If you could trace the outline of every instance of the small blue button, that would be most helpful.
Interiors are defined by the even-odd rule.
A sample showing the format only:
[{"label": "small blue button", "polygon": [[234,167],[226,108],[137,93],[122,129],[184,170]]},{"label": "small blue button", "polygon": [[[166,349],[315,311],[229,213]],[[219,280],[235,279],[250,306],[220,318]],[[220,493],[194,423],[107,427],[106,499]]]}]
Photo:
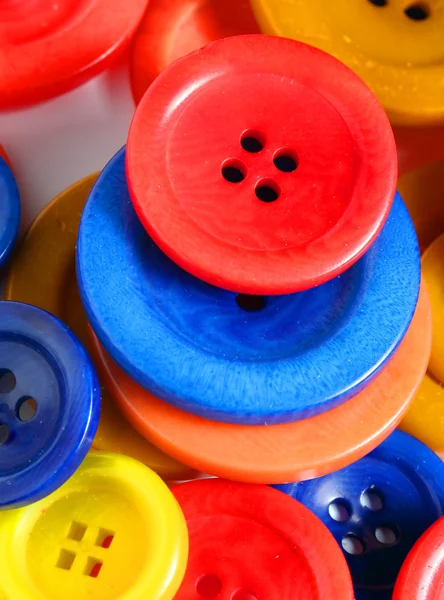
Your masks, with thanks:
[{"label": "small blue button", "polygon": [[0,508],[12,508],[30,504],[51,493],[65,482],[79,466],[90,447],[97,428],[100,410],[100,388],[93,365],[79,341],[61,321],[43,310],[21,303],[0,301]]},{"label": "small blue button", "polygon": [[387,600],[391,598],[393,587],[402,564],[413,545],[426,529],[444,514],[444,462],[426,446],[406,433],[396,431],[366,457],[339,471],[310,481],[273,486],[304,504],[315,513],[330,530],[337,541],[342,547],[351,571],[357,600]]},{"label": "small blue button", "polygon": [[10,168],[4,159],[0,155],[0,268],[4,265],[12,250],[19,231],[20,215],[20,200],[18,188],[14,177]]},{"label": "small blue button", "polygon": [[124,151],[120,151],[105,168],[92,190],[82,216],[77,247],[77,269],[80,292],[90,323],[106,350],[131,377],[154,394],[184,410],[212,419],[243,424],[268,424],[292,421],[323,412],[351,397],[371,381],[401,341],[413,315],[419,291],[420,261],[415,231],[405,206],[397,193],[387,222],[371,249],[348,271],[321,286],[296,294],[261,297],[233,293],[200,281],[181,269],[159,250],[141,225],[132,206],[125,177]]}]

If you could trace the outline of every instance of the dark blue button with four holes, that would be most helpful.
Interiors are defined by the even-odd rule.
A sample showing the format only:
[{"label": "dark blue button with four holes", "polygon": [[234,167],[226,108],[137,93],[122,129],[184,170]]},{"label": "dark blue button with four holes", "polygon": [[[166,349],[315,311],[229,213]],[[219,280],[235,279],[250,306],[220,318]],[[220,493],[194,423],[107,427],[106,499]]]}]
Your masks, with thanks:
[{"label": "dark blue button with four holes", "polygon": [[4,159],[0,155],[0,268],[3,266],[10,254],[14,245],[19,230],[20,212],[20,200],[18,188],[14,177],[10,168]]},{"label": "dark blue button with four holes", "polygon": [[275,486],[310,508],[330,530],[343,549],[351,571],[357,600],[390,600],[396,578],[402,564],[412,546],[427,528],[444,513],[444,462],[426,446],[414,438],[400,431],[395,431],[387,440],[365,457],[340,471],[312,480]]},{"label": "dark blue button with four holes", "polygon": [[93,365],[82,345],[63,323],[45,311],[26,304],[0,301],[0,508],[13,508],[32,503],[51,493],[66,481],[78,467],[89,449],[97,428],[100,409],[100,389]]}]

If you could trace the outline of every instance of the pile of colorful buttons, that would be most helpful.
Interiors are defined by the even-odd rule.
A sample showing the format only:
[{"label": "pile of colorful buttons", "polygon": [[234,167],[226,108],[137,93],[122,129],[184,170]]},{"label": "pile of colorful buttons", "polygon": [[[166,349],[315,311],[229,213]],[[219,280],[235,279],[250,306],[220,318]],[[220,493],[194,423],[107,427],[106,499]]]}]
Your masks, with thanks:
[{"label": "pile of colorful buttons", "polygon": [[358,4],[295,0],[95,0],[34,1],[32,9],[14,0],[0,5],[0,110],[4,118],[48,104],[97,78],[100,71],[112,72],[115,56],[126,64],[135,108],[121,147],[99,173],[88,173],[45,205],[21,237],[20,218],[33,213],[19,191],[26,163],[0,147],[0,317],[0,600],[439,600],[444,582],[444,409],[444,115],[443,10],[431,1],[363,0]]}]

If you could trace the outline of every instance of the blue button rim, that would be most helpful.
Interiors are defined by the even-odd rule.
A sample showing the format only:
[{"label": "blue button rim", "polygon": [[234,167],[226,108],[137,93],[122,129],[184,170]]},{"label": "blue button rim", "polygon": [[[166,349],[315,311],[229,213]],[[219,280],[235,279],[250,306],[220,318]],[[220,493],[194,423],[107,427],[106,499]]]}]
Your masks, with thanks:
[{"label": "blue button rim", "polygon": [[0,156],[0,268],[6,263],[14,247],[19,231],[21,207],[20,206],[20,197],[17,184],[13,174],[9,166],[4,159]]}]

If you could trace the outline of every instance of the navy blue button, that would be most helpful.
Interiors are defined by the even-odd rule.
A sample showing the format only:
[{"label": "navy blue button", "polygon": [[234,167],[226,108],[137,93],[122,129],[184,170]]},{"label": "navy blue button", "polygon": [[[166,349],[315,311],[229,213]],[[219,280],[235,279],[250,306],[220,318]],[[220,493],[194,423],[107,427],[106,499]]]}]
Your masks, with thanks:
[{"label": "navy blue button", "polygon": [[77,267],[80,292],[90,323],[106,350],[131,377],[154,394],[184,410],[212,419],[244,424],[267,424],[292,421],[325,411],[360,391],[380,369],[403,337],[413,315],[418,296],[420,277],[420,261],[415,231],[405,207],[398,194],[386,225],[371,249],[349,270],[326,284],[304,292],[282,296],[255,297],[232,293],[200,281],[181,269],[160,251],[142,227],[133,208],[126,183],[123,149],[109,163],[94,186],[82,216],[77,249]]},{"label": "navy blue button", "polygon": [[30,504],[51,493],[66,481],[78,467],[89,449],[97,429],[100,410],[100,389],[93,365],[82,345],[64,324],[47,312],[26,304],[2,301],[0,305],[0,508],[11,508]]},{"label": "navy blue button", "polygon": [[0,155],[0,268],[5,263],[12,250],[19,230],[20,214],[20,200],[18,188],[14,177],[10,168],[4,159]]},{"label": "navy blue button", "polygon": [[330,530],[337,541],[342,547],[351,571],[357,600],[387,600],[391,598],[393,587],[402,564],[414,543],[430,525],[444,514],[444,462],[426,446],[406,433],[396,431],[368,455],[342,470],[313,480],[274,486],[302,503],[312,510]]}]

